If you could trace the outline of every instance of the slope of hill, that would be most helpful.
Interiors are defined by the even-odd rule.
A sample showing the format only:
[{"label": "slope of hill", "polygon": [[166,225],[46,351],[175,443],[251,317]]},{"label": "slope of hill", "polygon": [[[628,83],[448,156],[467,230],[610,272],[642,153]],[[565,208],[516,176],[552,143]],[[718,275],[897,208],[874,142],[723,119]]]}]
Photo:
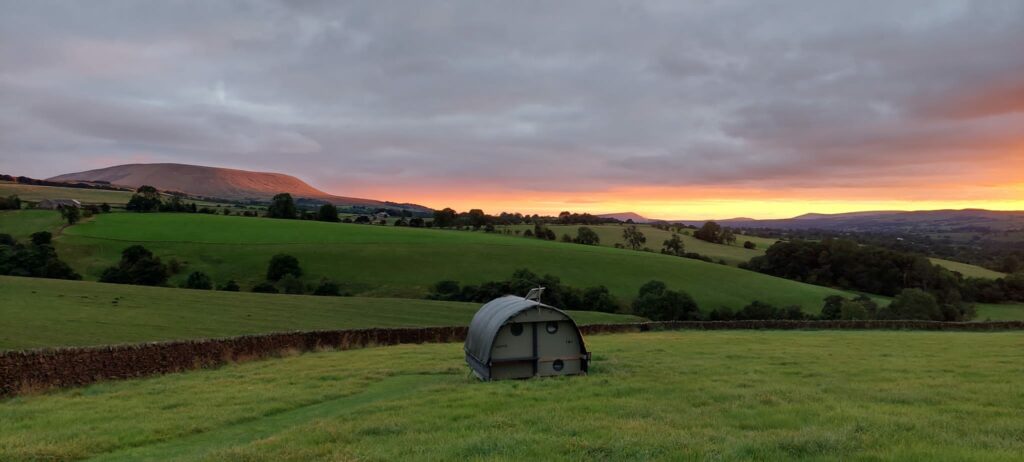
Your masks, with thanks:
[{"label": "slope of hill", "polygon": [[234,278],[246,290],[264,279],[268,260],[279,252],[297,256],[310,282],[325,276],[336,280],[355,295],[424,297],[432,283],[451,279],[468,285],[508,278],[515,269],[526,268],[541,274],[549,273],[562,278],[563,283],[580,288],[603,285],[622,300],[632,300],[640,286],[653,279],[662,280],[672,287],[688,291],[706,311],[724,306],[737,310],[757,299],[780,306],[799,305],[809,312],[817,312],[826,296],[843,292],[716,264],[646,252],[572,244],[477,232],[191,214],[104,214],[66,229],[56,241],[60,256],[88,279],[97,279],[101,272],[118,261],[121,250],[134,243],[143,244],[164,259],[174,258],[188,264],[171,282],[180,284],[190,272],[197,270],[210,274],[216,284]]},{"label": "slope of hill", "polygon": [[[807,214],[788,219],[772,219],[762,220],[740,219],[719,220],[720,224],[742,228],[811,229],[842,231],[887,232],[942,232],[977,229],[1006,230],[1024,228],[1024,211],[995,211],[978,209],[958,210],[906,211],[886,211],[858,212],[835,214]],[[683,224],[702,225],[704,221],[692,221],[682,220]]]},{"label": "slope of hill", "polygon": [[469,376],[461,343],[427,344],[316,353],[158,377],[116,382],[16,398],[0,404],[0,460],[241,461],[378,460],[861,460],[982,461],[1018,460],[1024,451],[1020,365],[1024,359],[1021,333],[774,331],[688,331],[587,336],[588,345],[595,354],[590,376],[481,383]]},{"label": "slope of hill", "polygon": [[600,214],[596,216],[603,218],[611,218],[619,220],[624,222],[631,219],[635,223],[650,223],[652,220],[633,212],[623,212],[619,213]]},{"label": "slope of hill", "polygon": [[[375,327],[446,326],[467,324],[479,308],[479,304],[407,299],[304,296],[193,290],[0,276],[0,335],[0,350],[66,346],[95,345],[234,336],[248,334],[301,330],[324,330]],[[632,316],[593,312],[571,312],[580,323],[634,322],[640,319]]]},{"label": "slope of hill", "polygon": [[196,196],[237,200],[266,200],[278,193],[287,192],[298,198],[318,199],[339,205],[377,207],[396,207],[429,211],[425,207],[409,204],[397,204],[374,200],[331,195],[315,188],[295,177],[278,173],[256,172],[224,168],[168,163],[128,164],[55,176],[47,181],[83,181],[92,182],[101,181],[134,188],[143,185],[150,185],[164,191],[177,191]]}]

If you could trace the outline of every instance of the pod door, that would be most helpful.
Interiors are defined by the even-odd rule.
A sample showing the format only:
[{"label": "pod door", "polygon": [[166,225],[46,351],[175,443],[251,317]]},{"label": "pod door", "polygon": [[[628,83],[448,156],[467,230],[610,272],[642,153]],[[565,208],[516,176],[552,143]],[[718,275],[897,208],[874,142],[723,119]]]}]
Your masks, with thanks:
[{"label": "pod door", "polygon": [[537,375],[542,376],[565,375],[574,375],[581,373],[583,357],[581,353],[582,349],[578,332],[574,325],[568,320],[536,322],[537,330]]},{"label": "pod door", "polygon": [[534,347],[535,331],[533,323],[517,322],[511,322],[501,327],[496,336],[492,347],[491,360],[491,379],[525,378],[532,377],[534,373],[535,362]]}]

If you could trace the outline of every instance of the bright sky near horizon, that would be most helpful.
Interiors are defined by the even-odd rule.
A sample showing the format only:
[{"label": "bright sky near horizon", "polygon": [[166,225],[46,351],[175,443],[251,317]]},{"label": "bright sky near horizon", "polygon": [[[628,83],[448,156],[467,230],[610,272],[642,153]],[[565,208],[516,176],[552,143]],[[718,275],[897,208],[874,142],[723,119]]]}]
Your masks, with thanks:
[{"label": "bright sky near horizon", "polygon": [[99,0],[87,2],[4,2],[0,21],[0,173],[41,177],[131,162],[173,162],[288,173],[334,194],[497,212],[633,212],[661,218],[787,217],[809,212],[957,208],[1024,209],[1024,2],[1013,0],[722,1],[708,2],[583,0],[552,2],[479,0],[423,2],[327,1],[152,2]]}]

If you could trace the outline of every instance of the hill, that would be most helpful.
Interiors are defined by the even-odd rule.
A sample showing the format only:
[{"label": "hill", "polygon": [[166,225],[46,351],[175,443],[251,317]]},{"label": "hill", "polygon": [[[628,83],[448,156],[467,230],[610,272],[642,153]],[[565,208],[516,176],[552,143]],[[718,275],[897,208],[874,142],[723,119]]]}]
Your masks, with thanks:
[{"label": "hill", "polygon": [[[838,231],[877,232],[910,232],[921,233],[984,229],[1002,231],[1024,228],[1024,211],[995,211],[979,209],[907,211],[874,211],[833,214],[807,214],[788,219],[773,219],[763,220],[739,219],[719,220],[720,224],[738,228],[814,229]],[[683,220],[679,223],[701,226],[705,221]]]},{"label": "hill", "polygon": [[[325,330],[355,328],[466,325],[479,308],[479,304],[405,299],[302,296],[193,290],[0,276],[0,320],[0,350],[66,346],[95,345],[234,336],[248,334],[300,330]],[[580,324],[639,321],[639,317],[592,312],[571,312]]]},{"label": "hill", "polygon": [[624,222],[630,220],[635,223],[649,223],[654,220],[652,220],[633,212],[624,212],[620,213],[616,213],[604,214],[597,215],[597,217],[604,218],[610,218],[619,220]]},{"label": "hill", "polygon": [[128,164],[60,175],[48,179],[48,181],[64,181],[107,182],[111,184],[136,188],[142,185],[149,185],[161,190],[180,192],[195,196],[234,200],[268,200],[277,193],[286,192],[297,198],[314,199],[345,206],[384,207],[402,208],[419,211],[430,211],[426,208],[413,204],[399,204],[368,199],[335,196],[315,188],[295,177],[279,173],[257,172],[225,168],[169,163]]},{"label": "hill", "polygon": [[1024,449],[1020,386],[1024,333],[983,333],[855,331],[689,331],[587,336],[594,358],[589,376],[481,383],[469,376],[460,343],[412,345],[318,353],[137,380],[101,383],[82,388],[19,397],[0,404],[0,460],[509,460],[1018,460]]},{"label": "hill", "polygon": [[192,270],[205,271],[218,283],[235,278],[245,291],[264,278],[268,260],[275,254],[286,253],[298,257],[310,282],[326,276],[341,282],[345,289],[357,295],[423,298],[432,284],[445,279],[470,284],[507,279],[515,269],[523,268],[560,277],[565,284],[580,288],[603,285],[623,300],[632,300],[640,286],[653,279],[665,281],[670,287],[686,290],[707,310],[725,306],[738,310],[755,299],[781,306],[799,305],[809,312],[817,312],[826,296],[843,292],[710,263],[647,252],[555,242],[497,234],[462,231],[193,214],[103,214],[90,221],[67,228],[56,240],[59,255],[87,278],[95,280],[104,269],[116,263],[123,248],[139,242],[161,257],[185,262],[184,268],[171,282],[180,284]]}]

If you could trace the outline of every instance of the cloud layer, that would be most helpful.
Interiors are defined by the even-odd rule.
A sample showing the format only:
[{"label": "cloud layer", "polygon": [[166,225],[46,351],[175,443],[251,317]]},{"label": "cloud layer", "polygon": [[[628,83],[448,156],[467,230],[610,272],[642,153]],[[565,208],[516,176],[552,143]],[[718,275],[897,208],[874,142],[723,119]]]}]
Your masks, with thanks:
[{"label": "cloud layer", "polygon": [[[18,2],[5,6],[0,22],[0,171],[41,177],[129,161],[169,161],[291,173],[334,193],[445,205],[455,197],[547,197],[564,204],[651,188],[684,211],[693,194],[729,191],[789,191],[791,197],[833,194],[889,195],[911,201],[914,197],[1004,199],[1016,190],[980,194],[1024,180],[1024,3],[1017,1],[712,2],[468,1],[462,2]],[[519,210],[546,208],[531,198]]]}]

